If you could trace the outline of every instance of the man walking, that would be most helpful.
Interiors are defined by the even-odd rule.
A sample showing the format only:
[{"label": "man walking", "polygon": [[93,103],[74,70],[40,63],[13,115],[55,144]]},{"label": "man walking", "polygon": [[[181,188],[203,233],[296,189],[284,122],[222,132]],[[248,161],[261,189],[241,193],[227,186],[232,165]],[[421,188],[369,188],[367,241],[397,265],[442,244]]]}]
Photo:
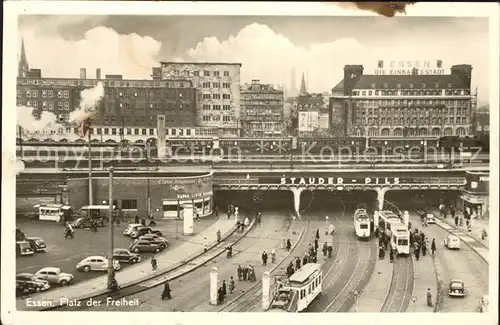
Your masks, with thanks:
[{"label": "man walking", "polygon": [[155,257],[156,256],[152,256],[151,260],[152,270],[155,271],[156,271],[157,267],[157,261]]},{"label": "man walking", "polygon": [[435,239],[433,239],[431,245],[431,254],[434,255],[436,250],[436,246]]},{"label": "man walking", "polygon": [[432,295],[431,290],[432,289],[428,288],[426,296],[427,302],[427,306],[432,307],[433,307],[432,299]]},{"label": "man walking", "polygon": [[264,250],[262,254],[262,258],[263,264],[265,267],[267,264],[268,255],[266,251]]},{"label": "man walking", "polygon": [[161,299],[164,300],[164,298],[170,299],[172,298],[170,293],[171,291],[168,280],[166,280],[164,285],[164,289],[162,293]]}]

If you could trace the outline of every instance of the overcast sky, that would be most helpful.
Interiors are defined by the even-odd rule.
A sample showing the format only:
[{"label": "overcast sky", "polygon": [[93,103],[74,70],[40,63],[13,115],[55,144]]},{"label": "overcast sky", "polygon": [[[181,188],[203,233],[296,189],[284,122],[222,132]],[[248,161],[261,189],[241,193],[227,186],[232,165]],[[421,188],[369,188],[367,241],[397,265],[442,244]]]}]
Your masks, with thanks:
[{"label": "overcast sky", "polygon": [[19,34],[24,38],[30,67],[41,68],[45,77],[78,77],[81,66],[87,68],[87,75],[93,78],[96,68],[101,68],[104,74],[117,73],[129,78],[147,78],[151,72],[151,66],[157,66],[159,60],[216,61],[243,63],[241,83],[256,79],[269,83],[290,85],[291,69],[296,68],[298,81],[302,70],[308,76],[308,90],[316,92],[328,91],[342,79],[344,64],[364,64],[366,74],[371,74],[376,67],[377,60],[442,60],[445,70],[454,64],[473,64],[473,87],[479,87],[479,99],[482,103],[488,100],[488,79],[489,46],[488,21],[483,18],[381,17],[307,17],[233,16],[19,16]]}]

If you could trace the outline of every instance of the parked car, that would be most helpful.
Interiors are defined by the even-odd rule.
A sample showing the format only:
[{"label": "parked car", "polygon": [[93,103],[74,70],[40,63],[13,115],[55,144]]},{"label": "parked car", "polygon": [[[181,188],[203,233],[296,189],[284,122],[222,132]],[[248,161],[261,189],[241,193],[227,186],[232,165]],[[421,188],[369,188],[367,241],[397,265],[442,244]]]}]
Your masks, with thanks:
[{"label": "parked car", "polygon": [[167,248],[169,245],[169,244],[168,240],[164,237],[158,236],[158,235],[153,233],[149,233],[142,236],[140,237],[151,237],[156,239],[156,240],[161,242],[165,244]]},{"label": "parked car", "polygon": [[132,232],[129,236],[135,239],[139,237],[149,233],[157,234],[158,236],[162,236],[162,235],[161,231],[152,229],[151,227],[139,227],[133,231]]},{"label": "parked car", "polygon": [[161,248],[155,243],[145,240],[136,240],[130,245],[129,250],[135,253],[144,252],[157,252],[161,251]]},{"label": "parked car", "polygon": [[427,224],[435,224],[436,222],[434,214],[430,213],[428,213],[426,214],[427,220]]},{"label": "parked car", "polygon": [[48,281],[38,278],[35,274],[27,273],[21,273],[16,275],[16,288],[19,288],[23,293],[27,293],[43,291],[50,289],[50,285]]},{"label": "parked car", "polygon": [[167,247],[167,243],[166,243],[158,238],[160,237],[156,237],[144,235],[139,237],[138,240],[148,241],[155,244],[159,246],[161,250],[165,249]]},{"label": "parked car", "polygon": [[17,241],[16,244],[16,255],[21,256],[29,255],[33,255],[34,254],[34,250],[31,247],[28,241]]},{"label": "parked car", "polygon": [[489,296],[487,295],[483,295],[480,299],[478,305],[478,312],[485,313],[487,313],[489,310]]},{"label": "parked car", "polygon": [[460,239],[456,236],[452,235],[448,235],[444,240],[444,246],[448,248],[449,249],[460,249]]},{"label": "parked car", "polygon": [[73,282],[75,277],[71,274],[62,272],[60,268],[54,267],[45,267],[35,273],[36,276],[41,279],[46,280],[51,284],[57,284],[63,286],[67,285]]},{"label": "parked car", "polygon": [[44,242],[43,238],[37,237],[30,237],[26,238],[26,240],[29,244],[32,249],[36,252],[45,252],[46,248],[46,244]]},{"label": "parked car", "polygon": [[[107,271],[108,265],[108,260],[106,257],[100,256],[90,256],[84,259],[76,265],[77,270],[85,272],[94,271]],[[121,269],[121,267],[119,261],[115,260],[113,260],[113,267],[115,271],[117,271]]]},{"label": "parked car", "polygon": [[118,248],[119,249],[114,249],[113,254],[113,259],[118,261],[121,263],[130,263],[132,264],[137,263],[141,261],[141,257],[140,255],[135,253],[131,253],[128,249],[124,249]]},{"label": "parked car", "polygon": [[105,225],[103,220],[101,219],[94,219],[86,217],[80,217],[73,221],[72,226],[75,228],[90,228],[93,226],[91,222],[96,221],[98,227],[104,227]]},{"label": "parked car", "polygon": [[465,286],[463,281],[459,279],[451,279],[449,283],[449,291],[448,295],[454,297],[465,297],[466,295]]},{"label": "parked car", "polygon": [[129,224],[127,228],[123,231],[123,234],[126,236],[130,236],[132,232],[136,231],[138,228],[143,227],[142,224],[137,224],[133,223],[135,224]]}]

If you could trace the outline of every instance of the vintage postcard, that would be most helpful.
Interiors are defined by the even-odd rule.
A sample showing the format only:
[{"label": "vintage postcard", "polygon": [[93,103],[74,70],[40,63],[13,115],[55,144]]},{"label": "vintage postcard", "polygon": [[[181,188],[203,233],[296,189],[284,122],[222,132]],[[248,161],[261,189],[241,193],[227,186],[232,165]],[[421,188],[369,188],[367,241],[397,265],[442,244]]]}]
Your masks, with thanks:
[{"label": "vintage postcard", "polygon": [[364,3],[82,2],[25,2],[5,3],[2,147],[2,324],[87,323],[92,322],[186,324],[197,322],[266,322],[320,324],[367,323],[393,320],[414,323],[493,324],[498,316],[498,149],[498,5],[474,3]]}]

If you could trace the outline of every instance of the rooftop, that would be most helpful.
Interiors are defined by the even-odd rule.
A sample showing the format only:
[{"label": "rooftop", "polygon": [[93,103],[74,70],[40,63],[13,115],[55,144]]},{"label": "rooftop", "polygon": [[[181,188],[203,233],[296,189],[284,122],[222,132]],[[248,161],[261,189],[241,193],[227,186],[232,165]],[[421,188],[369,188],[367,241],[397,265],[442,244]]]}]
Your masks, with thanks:
[{"label": "rooftop", "polygon": [[303,266],[290,277],[290,282],[297,282],[301,283],[305,281],[316,271],[320,271],[321,269],[321,264],[315,263],[308,263]]}]

